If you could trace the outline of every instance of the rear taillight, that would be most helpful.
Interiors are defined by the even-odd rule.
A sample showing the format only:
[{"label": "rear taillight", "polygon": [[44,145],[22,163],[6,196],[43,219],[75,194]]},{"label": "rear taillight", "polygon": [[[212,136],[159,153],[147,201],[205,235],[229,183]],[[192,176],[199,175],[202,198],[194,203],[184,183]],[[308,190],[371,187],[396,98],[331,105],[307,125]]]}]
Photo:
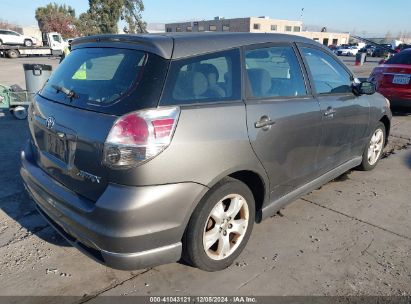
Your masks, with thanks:
[{"label": "rear taillight", "polygon": [[103,163],[107,166],[114,169],[125,169],[133,167],[156,156],[160,153],[170,144],[174,131],[176,127],[180,111],[178,107],[173,108],[146,110],[134,112],[121,117],[116,121],[111,129],[104,145],[104,150]]},{"label": "rear taillight", "polygon": [[368,79],[368,81],[373,82],[375,84],[377,84],[381,77],[384,70],[384,68],[376,67],[371,73],[371,74]]}]

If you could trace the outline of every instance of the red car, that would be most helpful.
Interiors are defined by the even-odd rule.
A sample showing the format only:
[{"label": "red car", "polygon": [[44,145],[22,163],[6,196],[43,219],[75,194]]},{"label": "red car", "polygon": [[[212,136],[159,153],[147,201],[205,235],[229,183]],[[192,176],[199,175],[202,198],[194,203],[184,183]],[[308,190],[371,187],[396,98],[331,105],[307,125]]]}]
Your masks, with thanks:
[{"label": "red car", "polygon": [[381,64],[374,69],[369,78],[369,81],[375,83],[377,91],[389,99],[392,105],[397,106],[404,106],[411,107],[411,49],[406,49]]}]

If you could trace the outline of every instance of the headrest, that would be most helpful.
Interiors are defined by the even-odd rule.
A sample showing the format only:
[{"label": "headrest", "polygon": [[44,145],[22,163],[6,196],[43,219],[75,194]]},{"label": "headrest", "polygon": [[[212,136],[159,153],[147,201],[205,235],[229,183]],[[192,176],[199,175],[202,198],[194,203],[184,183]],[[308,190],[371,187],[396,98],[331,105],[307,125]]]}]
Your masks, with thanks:
[{"label": "headrest", "polygon": [[203,73],[199,72],[193,72],[191,77],[192,77],[191,81],[192,80],[191,84],[192,86],[192,90],[194,97],[200,96],[204,94],[207,91],[208,87],[208,81],[206,77]]},{"label": "headrest", "polygon": [[211,74],[215,74],[218,81],[219,77],[219,73],[217,68],[212,64],[199,64],[201,65],[196,66],[195,70],[201,72],[206,76],[210,75]]},{"label": "headrest", "polygon": [[269,72],[267,70],[259,68],[254,68],[256,69],[247,69],[249,81],[252,88],[253,94],[254,96],[259,97],[263,97],[268,95],[268,93],[272,86],[271,79]]}]

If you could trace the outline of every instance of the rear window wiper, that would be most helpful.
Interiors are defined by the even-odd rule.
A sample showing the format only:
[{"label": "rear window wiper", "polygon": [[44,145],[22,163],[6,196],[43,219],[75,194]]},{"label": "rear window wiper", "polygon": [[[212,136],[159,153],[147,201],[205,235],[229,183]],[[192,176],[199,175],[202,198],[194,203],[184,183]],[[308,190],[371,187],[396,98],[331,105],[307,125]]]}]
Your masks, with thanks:
[{"label": "rear window wiper", "polygon": [[51,87],[55,89],[56,89],[57,93],[60,92],[64,93],[70,99],[71,102],[73,98],[77,98],[78,96],[75,92],[74,90],[71,90],[65,87],[52,84]]}]

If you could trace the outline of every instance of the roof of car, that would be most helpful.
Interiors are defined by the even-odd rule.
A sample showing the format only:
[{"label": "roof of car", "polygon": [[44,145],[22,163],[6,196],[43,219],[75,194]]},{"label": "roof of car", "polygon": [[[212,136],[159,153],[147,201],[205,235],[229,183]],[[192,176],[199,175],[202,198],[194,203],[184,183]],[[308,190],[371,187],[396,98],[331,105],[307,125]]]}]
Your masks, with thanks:
[{"label": "roof of car", "polygon": [[72,44],[73,49],[85,47],[91,47],[96,46],[107,47],[112,46],[113,42],[117,43],[118,47],[142,49],[160,56],[167,59],[176,59],[206,53],[229,49],[241,46],[264,43],[275,42],[297,42],[313,44],[319,44],[310,39],[295,35],[279,34],[253,33],[215,33],[205,32],[197,33],[173,33],[151,34],[139,34],[135,35],[131,34],[103,35],[92,36],[75,39]]}]

